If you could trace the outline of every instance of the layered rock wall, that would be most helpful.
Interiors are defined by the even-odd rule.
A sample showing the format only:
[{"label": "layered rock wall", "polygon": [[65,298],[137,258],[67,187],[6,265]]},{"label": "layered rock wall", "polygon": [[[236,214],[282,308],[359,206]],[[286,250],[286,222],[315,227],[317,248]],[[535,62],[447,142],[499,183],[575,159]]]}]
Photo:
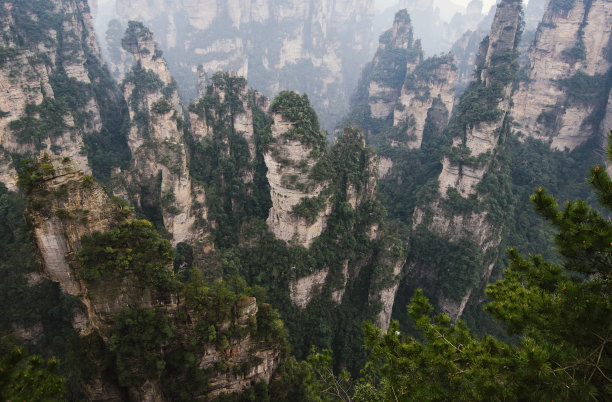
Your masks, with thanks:
[{"label": "layered rock wall", "polygon": [[102,64],[87,3],[74,0],[52,0],[38,7],[33,2],[6,1],[1,5],[0,18],[3,33],[0,37],[0,41],[4,54],[0,63],[0,152],[4,160],[0,168],[0,176],[9,189],[15,190],[16,176],[11,155],[35,156],[45,153],[69,156],[84,171],[91,172],[85,149],[83,138],[86,134],[101,130],[103,123],[100,114],[99,101],[92,91],[92,79],[100,79],[95,68]]},{"label": "layered rock wall", "polygon": [[540,139],[551,144],[551,148],[561,150],[567,149],[573,150],[591,138],[599,136],[600,123],[603,115],[598,111],[606,107],[608,91],[612,85],[609,74],[612,63],[610,55],[612,12],[609,1],[603,0],[575,0],[572,5],[550,0],[529,54],[529,65],[526,79],[520,82],[519,87],[513,97],[512,116],[517,125],[516,129],[525,136]]},{"label": "layered rock wall", "polygon": [[144,209],[161,207],[161,214],[164,226],[173,237],[173,243],[191,242],[204,236],[195,225],[197,219],[206,219],[206,210],[201,206],[194,206],[194,199],[205,199],[204,190],[193,185],[188,168],[188,154],[184,139],[182,109],[176,86],[164,59],[154,40],[151,32],[141,24],[132,22],[123,41],[125,49],[131,53],[137,62],[124,81],[123,87],[125,97],[128,101],[130,115],[132,122],[128,135],[128,144],[133,155],[132,164],[126,179],[127,192],[137,206]]},{"label": "layered rock wall", "polygon": [[[300,140],[283,138],[285,134],[295,127],[295,123],[287,119],[280,113],[274,113],[271,133],[274,143],[264,155],[264,159],[268,170],[267,175],[273,207],[272,205],[267,222],[269,227],[278,239],[307,247],[322,233],[326,226],[327,218],[331,211],[330,194],[321,194],[330,183],[317,181],[309,178],[309,174],[319,159],[312,154],[314,148],[303,144]],[[324,205],[313,218],[298,216],[293,209],[305,199],[322,196]]]},{"label": "layered rock wall", "polygon": [[[210,385],[195,398],[214,398],[224,394],[244,391],[259,381],[269,382],[279,365],[280,350],[278,343],[261,341],[261,335],[255,331],[259,307],[254,297],[240,299],[231,307],[232,319],[214,323],[222,334],[231,328],[238,328],[247,335],[231,336],[226,345],[215,344],[211,339],[194,338],[199,320],[212,313],[200,308],[187,307],[184,300],[180,305],[177,297],[151,278],[147,278],[147,285],[132,270],[113,267],[114,272],[104,272],[104,278],[94,279],[87,276],[87,269],[79,254],[85,237],[107,232],[133,220],[133,209],[111,197],[91,176],[83,174],[69,158],[43,156],[34,168],[38,177],[31,185],[26,215],[45,276],[51,280],[59,283],[63,291],[78,297],[85,307],[85,316],[74,316],[73,325],[85,336],[94,332],[108,342],[112,334],[116,343],[122,337],[113,330],[118,316],[127,309],[131,311],[156,308],[156,314],[166,315],[168,325],[172,326],[172,337],[165,346],[170,350],[193,350],[195,357],[194,369],[199,369],[208,376]],[[128,386],[121,387],[121,381],[108,372],[105,376],[93,374],[83,389],[91,400],[124,400],[121,389],[129,395],[131,400],[168,400],[159,377],[149,377],[134,381]],[[189,316],[190,320],[175,320],[175,315]],[[136,361],[144,357],[136,354],[130,358]],[[165,269],[172,271],[171,258]],[[150,227],[150,223],[139,221]]]},{"label": "layered rock wall", "polygon": [[403,145],[409,148],[421,148],[428,112],[436,102],[446,111],[447,119],[439,123],[442,127],[447,126],[454,104],[457,80],[457,70],[451,54],[444,57],[436,57],[428,59],[418,65],[412,73],[408,75],[401,91],[393,112],[393,126],[405,131],[408,138]]},{"label": "layered rock wall", "polygon": [[[432,204],[417,207],[413,219],[413,230],[423,224],[432,233],[454,243],[460,243],[466,240],[475,243],[485,257],[482,267],[475,267],[483,281],[488,280],[495,258],[491,257],[489,250],[495,250],[501,241],[501,227],[489,221],[487,210],[475,207],[462,211],[452,208],[453,202],[448,200],[458,196],[475,206],[484,195],[478,193],[478,186],[486,174],[495,166],[500,136],[509,129],[507,119],[510,109],[510,99],[512,87],[516,74],[516,67],[512,67],[517,61],[521,7],[520,1],[506,0],[498,4],[490,35],[481,42],[474,81],[460,100],[457,113],[448,129],[453,137],[451,150],[442,159],[442,170],[438,177],[438,187],[439,199]],[[455,318],[461,315],[472,293],[472,288],[468,287],[460,297],[451,298],[438,293],[438,304],[450,315]],[[486,101],[478,98],[487,97]]]},{"label": "layered rock wall", "polygon": [[84,175],[79,166],[68,157],[55,157],[43,156],[37,167],[41,179],[34,184],[29,196],[29,204],[26,213],[26,218],[32,230],[36,248],[41,261],[44,275],[49,279],[60,284],[63,291],[71,295],[79,297],[87,311],[86,323],[79,325],[87,331],[92,329],[100,331],[105,335],[114,316],[127,306],[150,308],[152,304],[149,291],[144,291],[150,296],[141,298],[136,284],[127,280],[120,283],[113,282],[94,289],[84,280],[82,264],[77,257],[77,253],[81,246],[81,239],[96,232],[105,232],[117,226],[131,216],[131,210],[111,199],[104,189],[89,176]]},{"label": "layered rock wall", "polygon": [[396,103],[402,91],[401,85],[406,75],[411,73],[422,59],[422,53],[419,42],[415,43],[413,39],[413,30],[410,17],[405,9],[396,14],[392,28],[381,35],[378,49],[371,64],[366,70],[371,70],[370,74],[363,77],[364,83],[367,87],[367,101],[371,118],[384,120],[392,114]]}]

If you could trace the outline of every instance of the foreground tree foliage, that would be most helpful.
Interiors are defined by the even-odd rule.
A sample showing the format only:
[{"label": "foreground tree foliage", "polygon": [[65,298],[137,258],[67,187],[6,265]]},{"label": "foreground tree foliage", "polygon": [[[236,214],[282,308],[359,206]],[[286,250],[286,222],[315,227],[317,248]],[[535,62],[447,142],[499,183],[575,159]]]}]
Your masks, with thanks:
[{"label": "foreground tree foliage", "polygon": [[[487,294],[493,301],[486,306],[486,311],[506,326],[508,332],[518,338],[517,344],[507,344],[490,336],[476,338],[462,321],[453,323],[445,314],[432,315],[433,308],[421,291],[417,291],[407,311],[422,335],[422,341],[406,337],[400,333],[398,323],[394,321],[385,335],[373,325],[366,324],[366,346],[372,354],[364,370],[365,377],[355,386],[351,397],[339,399],[363,401],[440,400],[554,400],[576,401],[612,399],[612,304],[611,296],[612,240],[612,222],[584,201],[568,202],[560,209],[555,199],[542,188],[536,190],[531,200],[537,212],[552,223],[559,232],[553,237],[559,253],[564,259],[560,266],[537,255],[526,258],[513,249],[508,250],[510,262],[503,279],[488,287]],[[587,182],[593,187],[603,208],[612,211],[612,181],[603,167],[592,167]],[[343,376],[321,375],[320,380],[331,387]],[[608,154],[612,161],[612,132]]]},{"label": "foreground tree foliage", "polygon": [[15,348],[0,358],[0,399],[10,401],[44,401],[57,400],[62,394],[64,389],[63,380],[57,374],[59,363],[55,358],[49,359],[46,363],[38,356],[26,356],[21,349]]}]

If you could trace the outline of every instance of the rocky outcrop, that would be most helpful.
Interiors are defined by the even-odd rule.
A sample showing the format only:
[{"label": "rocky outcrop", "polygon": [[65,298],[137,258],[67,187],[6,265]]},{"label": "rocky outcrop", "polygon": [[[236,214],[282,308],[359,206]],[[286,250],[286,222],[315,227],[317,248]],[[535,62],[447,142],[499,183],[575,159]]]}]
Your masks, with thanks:
[{"label": "rocky outcrop", "polygon": [[[379,147],[401,147],[410,149],[421,148],[425,131],[429,131],[433,136],[441,134],[447,124],[453,109],[456,89],[457,70],[451,55],[433,57],[424,60],[419,40],[414,41],[411,20],[405,9],[396,14],[393,27],[381,35],[379,48],[372,62],[365,69],[355,97],[353,101],[353,112],[349,117],[364,129],[369,143]],[[426,130],[429,121],[430,127]]]},{"label": "rocky outcrop", "polygon": [[[257,156],[254,121],[254,109],[257,108],[265,113],[269,107],[268,100],[259,93],[254,91],[250,91],[245,78],[239,76],[235,73],[216,73],[210,80],[209,85],[204,74],[200,77],[201,96],[199,100],[190,107],[189,113],[191,132],[194,141],[200,142],[205,138],[216,143],[223,148],[222,153],[229,157],[231,147],[228,135],[215,135],[215,127],[221,125],[229,129],[246,142],[248,149],[247,161],[253,168]],[[243,180],[247,183],[252,182],[254,173],[252,169],[243,173]]]},{"label": "rocky outcrop", "polygon": [[1,4],[0,21],[4,33],[0,41],[3,50],[0,65],[0,140],[1,152],[6,160],[0,165],[0,177],[10,189],[15,190],[15,169],[10,155],[25,157],[35,157],[45,152],[67,156],[85,172],[91,171],[84,139],[89,134],[100,132],[108,122],[107,116],[102,115],[103,103],[116,103],[118,99],[113,99],[113,88],[109,87],[104,94],[95,92],[98,84],[106,78],[94,33],[89,9],[86,2],[71,0],[54,0],[45,2],[44,6],[31,2],[8,1]]},{"label": "rocky outcrop", "polygon": [[[447,156],[442,160],[443,170],[439,177],[439,191],[444,197],[448,187],[456,188],[464,197],[476,193],[476,186],[481,180],[492,160],[485,155],[491,155],[497,144],[501,128],[510,109],[510,98],[513,81],[516,73],[512,66],[519,40],[520,2],[512,0],[501,2],[498,6],[489,36],[482,41],[477,62],[477,81],[462,98],[463,103],[484,103],[481,111],[462,109],[459,103],[460,115],[456,118],[457,130],[453,139],[453,154],[464,152],[477,160],[469,163],[458,163],[453,156]],[[486,117],[472,116],[487,109],[491,112]],[[488,95],[488,99],[475,99],[475,97]]]},{"label": "rocky outcrop", "polygon": [[433,0],[398,0],[394,6],[390,7],[382,13],[376,16],[374,27],[375,34],[386,29],[395,12],[399,9],[406,9],[413,19],[414,32],[422,41],[423,49],[427,55],[435,55],[448,52],[453,43],[457,41],[464,32],[475,29],[483,19],[483,2],[479,0],[471,0],[466,7],[462,7],[452,2],[441,2]]},{"label": "rocky outcrop", "polygon": [[89,287],[83,276],[83,267],[77,256],[82,238],[96,232],[106,232],[131,216],[131,210],[120,203],[112,200],[103,188],[90,176],[84,175],[77,164],[68,157],[52,157],[45,155],[34,168],[40,178],[32,184],[26,217],[31,229],[44,274],[50,280],[59,283],[64,292],[80,298],[86,308],[87,316],[79,326],[87,331],[91,328],[106,333],[114,315],[127,306],[151,307],[151,299],[140,298],[136,284],[128,279],[120,283],[112,282],[95,288]]},{"label": "rocky outcrop", "polygon": [[608,101],[608,94],[612,84],[609,74],[612,64],[609,54],[612,41],[612,10],[607,0],[576,0],[571,2],[550,1],[536,35],[529,54],[529,63],[525,80],[521,81],[518,89],[513,97],[512,116],[516,124],[516,129],[525,136],[540,139],[551,144],[551,148],[560,150],[567,149],[572,150],[589,140],[599,136],[601,120]]},{"label": "rocky outcrop", "polygon": [[[198,363],[198,367],[203,370],[210,370],[215,373],[210,379],[210,386],[206,396],[210,400],[226,394],[241,392],[249,388],[254,384],[263,381],[268,383],[278,368],[280,351],[276,345],[262,345],[261,341],[257,340],[253,334],[248,334],[240,339],[232,339],[227,349],[221,350],[213,345],[209,345],[204,348],[204,352]],[[232,322],[221,323],[220,327],[228,327],[232,325],[246,331],[250,325],[257,320],[258,306],[255,297],[250,297],[237,302],[235,306],[237,313]],[[231,369],[226,371],[217,370],[220,365]]]},{"label": "rocky outcrop", "polygon": [[389,242],[384,247],[378,262],[387,266],[388,268],[384,273],[381,278],[377,278],[376,284],[382,285],[382,289],[372,292],[370,297],[377,300],[382,304],[381,309],[377,316],[376,325],[385,332],[388,330],[391,319],[392,310],[400,283],[400,279],[406,259],[403,255],[396,250],[393,250],[393,247],[398,247],[398,243]]},{"label": "rocky outcrop", "polygon": [[[501,241],[501,227],[489,220],[487,211],[477,207],[478,201],[487,195],[479,193],[478,186],[485,174],[494,168],[500,135],[509,130],[507,119],[510,109],[511,89],[517,73],[516,63],[518,51],[521,2],[516,0],[506,0],[498,4],[490,33],[481,43],[474,80],[463,95],[458,105],[458,111],[447,129],[453,138],[451,149],[442,159],[442,170],[438,177],[438,187],[439,199],[432,204],[420,206],[416,209],[413,219],[413,228],[416,232],[421,224],[437,236],[456,244],[475,244],[485,257],[477,275],[487,281],[493,266],[495,250]],[[473,289],[468,287],[453,297],[441,293],[437,294],[439,307],[454,318],[461,316]],[[469,208],[458,209],[455,204],[462,198]]]},{"label": "rocky outcrop", "polygon": [[401,94],[395,106],[393,114],[393,126],[405,132],[407,139],[402,145],[412,148],[421,148],[428,113],[435,104],[444,116],[443,120],[435,123],[443,129],[448,123],[453,108],[455,96],[455,89],[457,78],[457,71],[451,54],[446,56],[430,58],[419,64],[412,73],[408,75],[402,87]]},{"label": "rocky outcrop", "polygon": [[[94,332],[107,342],[113,335],[113,342],[121,342],[122,333],[115,332],[117,318],[126,311],[154,311],[165,316],[172,334],[165,346],[168,350],[192,350],[195,358],[194,370],[202,370],[202,375],[208,375],[210,385],[193,397],[212,398],[225,394],[243,391],[259,381],[269,382],[280,361],[279,342],[265,339],[279,334],[261,333],[256,330],[258,319],[274,319],[269,305],[265,305],[268,316],[258,314],[259,307],[255,298],[240,298],[227,309],[231,318],[211,323],[208,317],[217,316],[218,310],[212,311],[193,305],[188,298],[179,304],[175,293],[165,285],[163,277],[172,277],[172,257],[154,263],[164,264],[169,276],[158,274],[143,278],[130,264],[139,262],[129,259],[130,268],[113,266],[114,272],[103,272],[104,278],[93,278],[87,260],[81,253],[87,237],[98,236],[115,229],[132,230],[132,225],[139,225],[152,230],[152,225],[145,221],[133,221],[132,209],[116,198],[111,198],[92,176],[84,175],[69,158],[45,156],[26,172],[32,179],[29,183],[29,201],[26,215],[45,276],[58,283],[65,292],[78,297],[85,307],[86,315],[76,313],[72,323],[83,337]],[[124,400],[120,390],[122,384],[131,400],[169,400],[159,376],[149,376],[126,385],[118,378],[93,374],[84,388],[91,400]],[[206,340],[194,335],[204,319],[208,329]],[[135,354],[129,359],[135,373],[139,370],[138,360],[146,357]],[[146,250],[126,249],[128,253],[157,253],[157,246]],[[228,341],[215,344],[211,329]],[[105,255],[121,252],[117,244],[114,249],[106,247]],[[179,315],[190,320],[177,319]],[[144,242],[151,240],[140,238]]]},{"label": "rocky outcrop", "polygon": [[[151,220],[161,218],[165,227],[173,237],[173,243],[191,242],[204,237],[203,229],[195,223],[201,219],[206,219],[207,211],[203,206],[205,198],[204,190],[193,184],[188,169],[188,154],[184,140],[182,110],[176,86],[160,50],[155,43],[151,32],[140,23],[131,22],[123,42],[125,49],[131,53],[136,61],[135,65],[127,76],[123,84],[124,96],[128,100],[130,115],[132,122],[128,135],[128,144],[133,155],[131,167],[124,183],[128,193],[137,207],[148,210]],[[199,200],[196,206],[194,200]]]},{"label": "rocky outcrop", "polygon": [[[269,0],[220,2],[208,0],[138,0],[129,2],[117,1],[115,11],[116,19],[125,27],[129,19],[142,21],[153,30],[168,58],[171,71],[188,99],[196,98],[197,67],[202,64],[204,71],[211,75],[219,70],[236,72],[249,80],[250,84],[270,97],[285,89],[308,93],[325,126],[330,127],[346,112],[349,97],[357,80],[361,65],[355,61],[366,60],[371,49],[371,22],[374,12],[374,0],[310,1],[312,2]],[[121,64],[122,56],[110,49],[111,64]]]},{"label": "rocky outcrop", "polygon": [[[318,161],[315,149],[311,146],[304,144],[298,139],[286,138],[286,134],[295,128],[295,122],[288,119],[281,113],[274,113],[271,134],[274,142],[263,156],[268,170],[267,174],[272,204],[267,222],[270,229],[278,239],[307,247],[322,233],[326,226],[327,218],[331,211],[330,194],[322,193],[330,183],[310,179],[309,175]],[[301,216],[297,214],[295,208],[306,200],[317,199],[319,205],[310,216]]]},{"label": "rocky outcrop", "polygon": [[362,78],[367,86],[367,93],[370,116],[375,119],[385,119],[391,115],[402,90],[400,86],[407,74],[412,72],[422,59],[422,52],[419,41],[414,42],[410,17],[405,9],[399,11],[396,15],[392,28],[381,35],[377,52],[371,64],[366,70],[371,72]]},{"label": "rocky outcrop", "polygon": [[329,269],[325,269],[318,272],[316,272],[308,276],[297,279],[290,283],[290,296],[292,303],[301,308],[305,308],[316,294],[319,289],[326,281]]}]

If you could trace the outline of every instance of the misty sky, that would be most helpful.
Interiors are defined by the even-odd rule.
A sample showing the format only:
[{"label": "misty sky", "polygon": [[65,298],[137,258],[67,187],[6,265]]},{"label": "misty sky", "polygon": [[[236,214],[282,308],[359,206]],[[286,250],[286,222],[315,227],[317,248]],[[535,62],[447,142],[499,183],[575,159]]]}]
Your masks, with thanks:
[{"label": "misty sky", "polygon": [[[379,9],[384,9],[391,6],[396,4],[398,0],[376,0],[376,8]],[[495,3],[495,0],[483,0],[484,5],[483,9],[486,10]],[[453,2],[457,4],[465,7],[471,0],[450,0]]]}]

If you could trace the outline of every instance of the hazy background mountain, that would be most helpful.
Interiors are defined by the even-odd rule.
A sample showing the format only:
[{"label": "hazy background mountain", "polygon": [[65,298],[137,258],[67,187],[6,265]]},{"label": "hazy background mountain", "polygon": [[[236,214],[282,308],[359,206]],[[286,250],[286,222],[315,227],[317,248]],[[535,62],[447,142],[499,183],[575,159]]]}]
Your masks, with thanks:
[{"label": "hazy background mountain", "polygon": [[379,35],[391,25],[395,13],[400,9],[407,9],[412,19],[415,36],[421,39],[423,51],[427,56],[449,51],[453,45],[465,32],[478,30],[479,26],[488,29],[492,19],[491,8],[495,3],[490,0],[406,0],[394,1],[368,0],[335,2],[331,5],[318,1],[310,2],[294,1],[281,3],[272,0],[220,2],[208,0],[170,1],[163,0],[145,1],[90,0],[94,12],[95,26],[103,55],[116,79],[121,79],[132,62],[131,56],[121,49],[121,38],[128,20],[137,20],[145,23],[157,37],[182,96],[187,102],[198,96],[198,77],[203,72],[210,76],[218,70],[235,71],[249,80],[250,85],[271,97],[285,88],[308,94],[324,128],[331,130],[348,111],[348,104],[366,61],[373,57]]}]

